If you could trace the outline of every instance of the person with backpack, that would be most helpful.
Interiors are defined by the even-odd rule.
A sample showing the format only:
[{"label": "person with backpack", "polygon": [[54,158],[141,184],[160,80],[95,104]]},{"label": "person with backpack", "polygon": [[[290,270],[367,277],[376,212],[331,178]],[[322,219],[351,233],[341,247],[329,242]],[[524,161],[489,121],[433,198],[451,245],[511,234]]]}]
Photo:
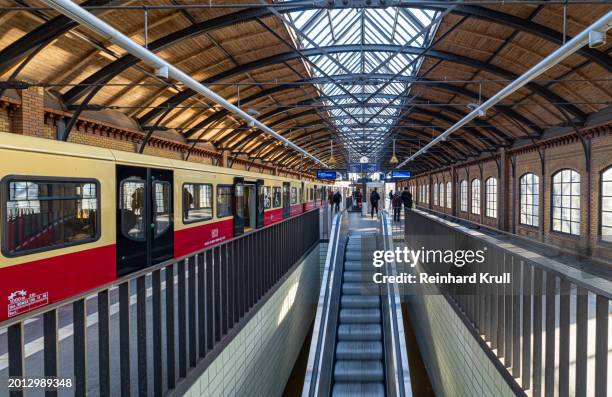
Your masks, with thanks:
[{"label": "person with backpack", "polygon": [[404,205],[404,209],[405,215],[406,216],[408,209],[412,208],[413,201],[412,198],[412,194],[409,192],[408,187],[404,187],[404,189],[401,195],[401,199]]},{"label": "person with backpack", "polygon": [[391,203],[392,203],[393,211],[393,220],[397,222],[401,221],[400,220],[401,212],[402,199],[400,194],[396,193],[392,198]]},{"label": "person with backpack", "polygon": [[370,196],[371,210],[371,217],[373,218],[375,210],[378,218],[378,203],[380,199],[380,195],[377,191],[377,187],[376,189],[375,187]]},{"label": "person with backpack", "polygon": [[342,199],[342,197],[339,191],[336,191],[333,196],[334,210],[335,212],[339,212],[340,210],[340,203]]}]

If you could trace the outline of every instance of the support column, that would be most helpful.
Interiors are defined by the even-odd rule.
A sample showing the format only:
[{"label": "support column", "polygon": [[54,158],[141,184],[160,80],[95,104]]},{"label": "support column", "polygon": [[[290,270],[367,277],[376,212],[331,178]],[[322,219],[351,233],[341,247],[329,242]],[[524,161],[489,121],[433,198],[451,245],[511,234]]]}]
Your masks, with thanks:
[{"label": "support column", "polygon": [[498,178],[499,178],[498,190],[499,198],[498,229],[505,231],[509,231],[509,208],[510,203],[509,198],[509,160],[507,152],[505,148],[500,148],[499,155],[500,166]]},{"label": "support column", "polygon": [[229,152],[228,150],[224,150],[222,151],[221,166],[227,168],[229,167]]},{"label": "support column", "polygon": [[19,90],[21,101],[21,105],[14,114],[14,132],[19,134],[42,137],[46,137],[44,125],[44,88],[32,86],[26,89]]}]

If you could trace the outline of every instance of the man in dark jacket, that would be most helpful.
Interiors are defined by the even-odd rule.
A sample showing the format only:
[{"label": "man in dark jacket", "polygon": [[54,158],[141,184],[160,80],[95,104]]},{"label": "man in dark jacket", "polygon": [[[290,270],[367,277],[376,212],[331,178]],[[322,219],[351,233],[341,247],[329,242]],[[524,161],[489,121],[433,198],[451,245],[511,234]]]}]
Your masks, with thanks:
[{"label": "man in dark jacket", "polygon": [[404,187],[404,189],[401,195],[401,198],[404,205],[404,210],[406,215],[407,210],[411,208],[412,208],[412,194],[409,192],[408,187]]},{"label": "man in dark jacket", "polygon": [[340,208],[340,204],[342,197],[339,191],[336,191],[334,195],[333,196],[334,210],[335,212],[339,212]]},{"label": "man in dark jacket", "polygon": [[402,201],[401,196],[398,191],[392,198],[392,201],[391,201],[393,209],[393,220],[397,222],[400,222],[401,210]]},{"label": "man in dark jacket", "polygon": [[371,217],[373,218],[375,210],[378,218],[378,203],[380,199],[380,195],[377,191],[377,187],[376,189],[375,187],[370,196],[371,210]]}]

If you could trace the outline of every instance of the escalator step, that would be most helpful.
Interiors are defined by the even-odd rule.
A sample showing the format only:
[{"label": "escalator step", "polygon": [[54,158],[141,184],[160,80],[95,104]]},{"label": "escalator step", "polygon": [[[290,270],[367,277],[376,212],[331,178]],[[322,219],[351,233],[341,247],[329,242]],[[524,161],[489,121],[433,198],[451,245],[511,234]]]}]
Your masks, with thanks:
[{"label": "escalator step", "polygon": [[382,340],[382,329],[380,324],[340,324],[338,328],[338,341],[365,341]]},{"label": "escalator step", "polygon": [[360,361],[338,360],[335,365],[334,372],[334,378],[335,382],[381,382],[384,380],[383,367],[382,361],[378,360],[364,360]]},{"label": "escalator step", "polygon": [[340,314],[340,323],[380,323],[381,318],[381,314],[379,309],[341,309]]},{"label": "escalator step", "polygon": [[385,395],[384,385],[381,383],[336,383],[333,388],[332,395],[334,397],[384,397]]},{"label": "escalator step", "polygon": [[346,295],[341,297],[341,308],[380,308],[380,297],[376,295],[363,296],[361,295]]},{"label": "escalator step", "polygon": [[339,360],[381,360],[383,357],[383,351],[382,342],[378,341],[339,341],[336,347],[336,358]]}]

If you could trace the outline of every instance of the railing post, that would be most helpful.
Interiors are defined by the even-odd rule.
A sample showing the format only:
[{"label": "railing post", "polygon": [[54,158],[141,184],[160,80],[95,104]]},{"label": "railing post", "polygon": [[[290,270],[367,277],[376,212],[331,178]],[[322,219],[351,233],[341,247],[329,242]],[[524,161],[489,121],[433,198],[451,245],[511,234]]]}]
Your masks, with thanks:
[{"label": "railing post", "polygon": [[87,367],[86,330],[85,299],[79,299],[73,303],[73,327],[74,331],[73,336],[74,376],[75,374],[75,397],[86,396],[87,390],[87,375],[86,371]]},{"label": "railing post", "polygon": [[119,342],[121,395],[124,397],[130,396],[131,392],[130,343],[130,284],[128,280],[119,286]]},{"label": "railing post", "polygon": [[99,361],[98,365],[100,388],[100,396],[103,397],[110,396],[110,323],[110,316],[109,295],[108,290],[103,290],[97,294],[98,314],[98,353]]},{"label": "railing post", "polygon": [[[57,310],[51,310],[43,314],[44,355],[44,376],[50,378],[58,378],[58,344],[57,321]],[[58,395],[57,389],[45,391],[45,397],[54,397]]]},{"label": "railing post", "polygon": [[[7,338],[9,366],[8,368],[9,378],[23,378],[25,374],[24,367],[24,346],[23,323],[21,322],[10,326],[7,331]],[[19,397],[23,396],[23,390],[21,386],[10,390],[9,397]]]}]

